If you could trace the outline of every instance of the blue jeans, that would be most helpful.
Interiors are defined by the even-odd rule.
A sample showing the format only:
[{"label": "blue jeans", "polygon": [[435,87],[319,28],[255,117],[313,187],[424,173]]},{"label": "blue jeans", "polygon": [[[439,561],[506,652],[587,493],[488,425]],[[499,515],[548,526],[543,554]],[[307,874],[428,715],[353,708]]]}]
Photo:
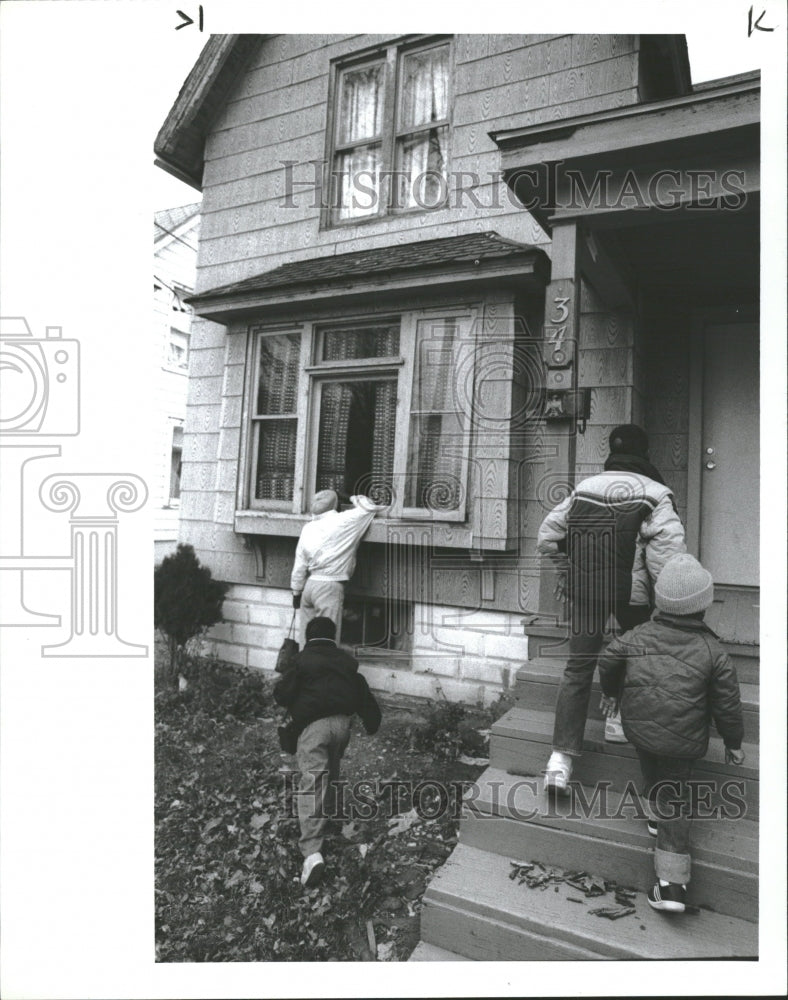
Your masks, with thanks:
[{"label": "blue jeans", "polygon": [[[598,656],[603,644],[604,631],[611,609],[607,603],[571,603],[570,610],[571,632],[569,640],[569,655],[557,697],[552,745],[553,749],[575,757],[581,756],[584,733],[592,684]],[[632,605],[620,603],[615,605],[614,614],[621,628],[624,632],[648,620],[650,613],[649,606]]]},{"label": "blue jeans", "polygon": [[657,877],[672,883],[685,884],[690,880],[691,859],[690,852],[691,804],[689,781],[691,776],[693,763],[692,759],[667,757],[654,754],[636,747],[644,780],[644,793],[648,798],[658,831],[655,855],[655,869]]}]

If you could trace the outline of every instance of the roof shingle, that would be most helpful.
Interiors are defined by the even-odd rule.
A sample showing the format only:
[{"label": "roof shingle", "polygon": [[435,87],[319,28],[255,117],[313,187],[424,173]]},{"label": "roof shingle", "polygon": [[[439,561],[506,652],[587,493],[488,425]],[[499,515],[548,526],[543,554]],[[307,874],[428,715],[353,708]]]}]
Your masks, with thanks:
[{"label": "roof shingle", "polygon": [[466,263],[475,264],[496,259],[532,258],[536,255],[546,256],[540,248],[507,239],[492,231],[393,245],[378,248],[320,257],[286,264],[246,279],[205,291],[189,300],[196,303],[208,299],[237,296],[278,288],[286,288],[304,284],[327,283],[335,279],[359,278]]}]

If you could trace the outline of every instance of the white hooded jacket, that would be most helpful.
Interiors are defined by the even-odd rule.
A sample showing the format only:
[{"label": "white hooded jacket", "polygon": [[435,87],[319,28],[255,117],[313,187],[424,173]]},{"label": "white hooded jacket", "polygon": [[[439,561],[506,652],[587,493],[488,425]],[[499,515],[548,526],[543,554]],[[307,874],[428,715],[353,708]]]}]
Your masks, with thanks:
[{"label": "white hooded jacket", "polygon": [[351,496],[352,509],[341,512],[329,510],[315,516],[303,527],[296,549],[294,564],[291,576],[291,588],[294,594],[301,594],[308,577],[315,580],[337,582],[349,580],[355,568],[358,544],[377,513],[387,508],[375,505],[369,498],[362,495]]}]

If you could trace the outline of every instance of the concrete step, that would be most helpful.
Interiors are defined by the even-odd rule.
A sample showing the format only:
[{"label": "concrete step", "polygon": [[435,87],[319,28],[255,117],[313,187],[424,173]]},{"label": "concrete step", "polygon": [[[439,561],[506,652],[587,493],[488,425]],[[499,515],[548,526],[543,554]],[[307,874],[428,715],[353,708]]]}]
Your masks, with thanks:
[{"label": "concrete step", "polygon": [[[524,623],[524,630],[529,639],[529,661],[543,658],[556,659],[565,662],[569,654],[568,641],[568,623],[540,623]],[[759,681],[759,669],[760,649],[758,644],[745,643],[729,641],[722,639],[721,644],[733,661],[740,683],[757,685]]]},{"label": "concrete step", "polygon": [[[538,711],[515,706],[493,725],[490,743],[490,765],[514,774],[541,776],[550,753],[554,718],[553,711]],[[739,767],[724,763],[724,745],[718,737],[711,737],[706,757],[698,761],[693,771],[693,781],[703,782],[713,803],[734,807],[739,800],[746,805],[745,818],[757,820],[759,805],[759,757],[757,744],[744,743],[745,764]],[[613,744],[604,742],[604,724],[601,720],[589,719],[586,724],[582,756],[575,761],[573,780],[592,787],[602,781],[609,782],[615,790],[624,791],[629,781],[637,789],[643,783],[635,749],[629,744]]]},{"label": "concrete step", "polygon": [[423,897],[422,938],[425,942],[460,953],[477,960],[500,960],[701,959],[758,957],[758,927],[753,923],[702,909],[696,914],[663,914],[652,910],[641,892],[634,899],[635,913],[612,922],[589,912],[599,906],[614,905],[612,894],[572,903],[568,897],[578,898],[581,894],[562,883],[544,890],[528,888],[509,878],[512,868],[507,858],[460,842],[445,864],[436,874]]},{"label": "concrete step", "polygon": [[[512,776],[492,766],[481,775],[466,800],[460,831],[460,842],[514,859],[535,860],[573,870],[589,870],[603,877],[645,891],[654,883],[653,853],[656,840],[648,834],[644,817],[649,811],[641,799],[611,791],[594,800],[593,790],[574,785],[578,795],[555,799],[544,794],[541,779]],[[692,833],[692,876],[689,888],[689,902],[755,922],[758,917],[758,824],[744,819],[705,818],[694,821]]]},{"label": "concrete step", "polygon": [[[556,699],[558,686],[564,670],[565,660],[550,658],[542,658],[528,662],[518,670],[514,690],[517,703],[523,707],[543,711],[553,711]],[[759,686],[740,683],[746,742],[757,743],[759,738]],[[601,720],[603,716],[599,707],[601,692],[599,682],[595,679],[592,689],[591,699],[589,705],[589,718]]]},{"label": "concrete step", "polygon": [[421,940],[407,960],[412,961],[472,961],[467,957],[427,943]]}]

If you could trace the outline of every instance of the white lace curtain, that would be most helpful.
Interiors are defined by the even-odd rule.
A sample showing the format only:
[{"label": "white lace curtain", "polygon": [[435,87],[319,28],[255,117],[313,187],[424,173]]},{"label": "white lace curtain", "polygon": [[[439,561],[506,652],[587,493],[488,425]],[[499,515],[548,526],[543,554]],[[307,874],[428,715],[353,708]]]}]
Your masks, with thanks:
[{"label": "white lace curtain", "polygon": [[404,58],[402,74],[399,131],[401,132],[434,122],[441,121],[448,118],[448,46],[409,55]]}]

